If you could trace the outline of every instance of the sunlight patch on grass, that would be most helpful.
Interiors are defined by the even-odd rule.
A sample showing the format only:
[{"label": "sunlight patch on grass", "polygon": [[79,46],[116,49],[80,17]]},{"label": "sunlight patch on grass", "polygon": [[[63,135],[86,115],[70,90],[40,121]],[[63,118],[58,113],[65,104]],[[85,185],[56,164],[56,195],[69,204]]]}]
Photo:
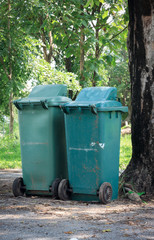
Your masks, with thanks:
[{"label": "sunlight patch on grass", "polygon": [[21,168],[21,160],[20,147],[20,143],[18,138],[6,136],[7,137],[2,137],[0,140],[1,141],[0,148],[0,169],[10,169]]},{"label": "sunlight patch on grass", "polygon": [[121,136],[120,151],[120,161],[119,168],[122,170],[124,170],[128,164],[130,160],[132,155],[132,151],[131,136],[129,133],[128,135],[126,134],[123,136]]},{"label": "sunlight patch on grass", "polygon": [[[8,135],[7,137],[1,138],[0,153],[0,169],[10,169],[21,168],[21,162],[20,143],[19,138],[14,138],[16,137],[10,138]],[[128,164],[131,158],[132,152],[131,139],[131,135],[123,135],[125,136],[121,136],[120,156],[120,161],[119,168],[122,170],[124,170]]]}]

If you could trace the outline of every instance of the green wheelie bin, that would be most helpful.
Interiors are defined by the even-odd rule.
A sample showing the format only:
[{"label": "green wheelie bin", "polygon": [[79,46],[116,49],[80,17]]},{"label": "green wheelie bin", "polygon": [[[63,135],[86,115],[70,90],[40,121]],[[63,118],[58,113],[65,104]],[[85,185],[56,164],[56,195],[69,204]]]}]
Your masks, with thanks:
[{"label": "green wheelie bin", "polygon": [[67,85],[56,85],[41,85],[34,87],[28,97],[14,101],[14,105],[17,107],[18,111],[19,124],[20,140],[23,178],[18,178],[14,180],[12,188],[15,196],[21,196],[25,193],[27,195],[53,195],[54,197],[58,197],[58,186],[60,179],[68,177],[67,170],[66,147],[65,135],[64,114],[58,106],[71,101],[71,99],[67,98]]},{"label": "green wheelie bin", "polygon": [[129,111],[127,107],[123,107],[117,98],[117,89],[112,87],[92,87],[81,90],[76,100],[76,101],[63,105],[63,110],[65,114],[65,123],[66,135],[67,149],[68,179],[62,179],[58,188],[58,194],[61,200],[65,200],[70,199],[86,201],[99,201],[103,203],[107,203],[112,199],[116,199],[118,195],[119,162],[120,137],[121,123],[121,113]]}]

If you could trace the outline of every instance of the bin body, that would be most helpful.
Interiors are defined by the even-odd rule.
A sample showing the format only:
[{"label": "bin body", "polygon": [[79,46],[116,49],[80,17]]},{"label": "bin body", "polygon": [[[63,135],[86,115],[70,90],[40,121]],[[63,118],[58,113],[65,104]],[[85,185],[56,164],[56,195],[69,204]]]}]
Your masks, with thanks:
[{"label": "bin body", "polygon": [[[109,99],[116,98],[116,88],[88,88],[83,90],[82,90],[77,99],[74,103],[67,104],[64,109],[65,113],[65,123],[66,129],[67,149],[68,171],[70,187],[73,189],[73,198],[79,200],[98,200],[98,193],[100,185],[104,182],[108,182],[111,184],[113,192],[112,199],[116,199],[118,194],[119,159],[120,140],[121,118],[121,111],[128,111],[122,107],[120,102],[117,102]],[[88,100],[90,95],[92,99]],[[106,92],[108,93],[106,97]]]},{"label": "bin body", "polygon": [[65,85],[47,85],[45,86],[39,86],[35,87],[29,97],[27,98],[15,101],[14,103],[19,110],[18,114],[19,118],[20,141],[21,151],[22,167],[23,177],[23,181],[26,186],[26,192],[34,194],[51,194],[50,189],[53,181],[57,178],[66,178],[67,176],[66,142],[65,139],[64,115],[58,106],[71,100],[66,97],[67,89]]}]

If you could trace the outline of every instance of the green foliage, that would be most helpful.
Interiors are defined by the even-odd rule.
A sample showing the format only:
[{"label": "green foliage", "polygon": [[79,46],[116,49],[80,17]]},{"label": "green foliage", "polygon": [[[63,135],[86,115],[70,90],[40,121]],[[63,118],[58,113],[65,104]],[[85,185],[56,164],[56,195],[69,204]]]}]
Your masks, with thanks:
[{"label": "green foliage", "polygon": [[[3,137],[2,132],[2,124],[0,124],[0,143],[1,141],[0,150],[0,169],[11,168],[21,168],[21,161],[20,146],[19,139],[18,124],[16,120],[15,124],[15,128],[14,135],[11,137],[9,136],[8,131],[8,122],[5,123],[5,128],[4,130],[5,134]],[[120,162],[119,166],[120,170],[124,170],[128,164],[131,158],[132,150],[131,139],[131,135],[123,135],[125,136],[121,136],[120,156]]]},{"label": "green foliage", "polygon": [[[113,57],[113,52],[121,46],[125,45],[124,37],[121,34],[125,32],[128,20],[124,15],[128,15],[127,10],[127,5],[125,1],[100,1],[96,0],[90,1],[83,0],[75,1],[74,0],[62,2],[63,1],[50,1],[52,2],[44,1],[33,1],[29,1],[24,3],[30,17],[32,18],[25,19],[26,24],[31,26],[29,33],[37,39],[42,41],[42,45],[39,52],[42,52],[48,50],[48,54],[52,47],[51,56],[51,61],[55,61],[56,65],[55,66],[57,70],[65,69],[78,75],[78,79],[80,79],[80,67],[81,47],[80,43],[82,34],[84,39],[82,47],[84,51],[84,82],[85,86],[94,79],[95,83],[102,78],[99,74],[99,70],[102,66],[115,64],[115,57]],[[50,30],[52,34],[52,39],[49,38],[49,34]],[[46,48],[46,50],[42,50],[42,46]],[[108,49],[108,51],[104,51],[104,47]],[[125,35],[125,41],[126,39],[126,33]],[[82,27],[83,33],[81,30]]]},{"label": "green foliage", "polygon": [[108,71],[108,85],[114,87],[116,87],[118,92],[118,96],[120,99],[123,105],[126,105],[130,107],[131,101],[130,103],[131,98],[130,93],[131,93],[130,84],[130,78],[128,70],[128,66],[127,53],[124,49],[120,49],[119,54],[118,60],[116,61],[115,65],[112,65],[106,68]]},{"label": "green foliage", "polygon": [[42,59],[36,59],[32,74],[31,73],[31,77],[34,79],[35,84],[66,84],[68,88],[68,90],[72,90],[74,96],[76,93],[76,92],[81,90],[81,85],[80,87],[79,82],[76,78],[78,77],[73,73],[63,72],[52,68],[51,65],[44,60]]},{"label": "green foliage", "polygon": [[1,24],[0,33],[0,85],[1,92],[0,97],[0,104],[1,102],[0,108],[1,114],[9,115],[9,100],[10,94],[12,91],[14,96],[18,96],[22,95],[22,93],[30,74],[32,65],[31,64],[32,54],[35,53],[34,49],[35,45],[31,38],[27,33],[24,24],[23,18],[24,14],[24,10],[22,9],[22,5],[25,1],[10,1],[10,11],[8,10],[9,6],[9,2],[3,0],[1,4],[0,15],[0,20]]},{"label": "green foliage", "polygon": [[[0,67],[0,118],[5,115],[9,115],[9,97],[12,90],[14,98],[24,97],[27,93],[28,80],[33,85],[40,84],[65,83],[74,94],[81,89],[79,82],[85,87],[94,85],[99,86],[116,86],[123,103],[128,105],[130,96],[130,87],[127,64],[128,56],[123,61],[121,54],[126,50],[126,44],[128,17],[127,1],[120,0],[116,1],[112,0],[78,0],[62,1],[58,0],[48,1],[44,0],[16,1],[10,0],[12,10],[8,11],[8,1],[2,1],[0,12],[0,20],[1,24],[0,31],[0,58],[1,62]],[[10,68],[12,73],[11,81],[8,80]],[[81,71],[81,60],[83,56],[83,71]]]},{"label": "green foliage", "polygon": [[2,124],[0,121],[0,143],[1,141],[0,148],[0,169],[4,169],[8,168],[12,169],[17,168],[21,168],[21,158],[20,147],[19,136],[18,125],[16,121],[15,124],[15,128],[14,135],[10,137],[9,132],[9,126],[8,121],[5,120],[4,129],[4,136],[3,133],[2,128]]},{"label": "green foliage", "polygon": [[131,139],[131,135],[123,135],[125,136],[121,136],[120,152],[120,161],[119,168],[122,170],[124,170],[128,164],[131,158],[132,154],[132,148]]},{"label": "green foliage", "polygon": [[9,135],[6,136],[8,137],[0,138],[2,143],[0,147],[0,169],[4,169],[8,168],[12,169],[17,168],[21,168],[21,162],[20,147],[19,140],[13,137],[11,139]]}]

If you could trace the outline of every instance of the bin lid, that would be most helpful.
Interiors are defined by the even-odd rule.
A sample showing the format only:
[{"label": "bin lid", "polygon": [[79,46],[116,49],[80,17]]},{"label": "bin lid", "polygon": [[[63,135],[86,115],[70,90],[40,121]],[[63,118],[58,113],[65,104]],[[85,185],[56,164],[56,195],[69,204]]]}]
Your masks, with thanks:
[{"label": "bin lid", "polygon": [[71,101],[71,99],[67,97],[66,98],[67,90],[67,86],[58,84],[59,85],[39,85],[33,88],[31,93],[30,93],[28,97],[21,99],[13,101],[14,105],[20,110],[24,107],[22,106],[27,106],[42,105],[42,107],[46,109],[51,106],[58,106]]},{"label": "bin lid", "polygon": [[63,96],[67,96],[67,86],[63,84],[53,84],[51,85],[39,85],[34,87],[28,97],[48,97]]},{"label": "bin lid", "polygon": [[98,111],[117,111],[128,112],[128,108],[127,107],[123,107],[121,103],[118,101],[117,100],[117,89],[114,87],[88,87],[90,88],[86,88],[82,89],[75,101],[72,101],[72,102],[65,105],[65,107],[71,108],[82,107],[80,108],[92,107],[96,107]]},{"label": "bin lid", "polygon": [[95,102],[108,100],[116,100],[117,94],[117,89],[114,87],[90,87],[82,89],[78,96],[77,95],[76,102],[80,101],[84,102],[82,101],[91,101]]}]

